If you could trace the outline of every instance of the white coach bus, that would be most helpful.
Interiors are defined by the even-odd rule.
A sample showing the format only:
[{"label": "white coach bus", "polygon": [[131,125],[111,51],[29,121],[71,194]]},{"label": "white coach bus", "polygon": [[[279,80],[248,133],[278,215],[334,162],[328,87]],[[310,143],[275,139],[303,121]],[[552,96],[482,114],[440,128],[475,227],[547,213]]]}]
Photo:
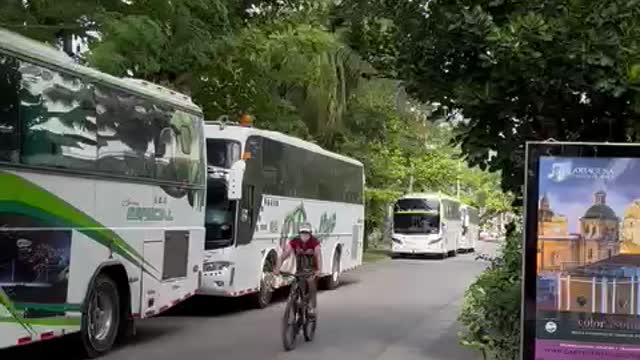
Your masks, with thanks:
[{"label": "white coach bus", "polygon": [[458,246],[458,252],[465,253],[475,251],[476,245],[479,235],[479,222],[480,218],[478,208],[463,204],[460,209],[462,225],[461,229],[462,232]]},{"label": "white coach bus", "polygon": [[309,221],[322,245],[324,283],[329,289],[338,286],[340,272],[357,267],[362,261],[364,222],[364,177],[362,164],[355,160],[327,151],[316,145],[284,134],[253,128],[248,123],[228,125],[217,121],[205,124],[209,168],[205,226],[206,231],[202,294],[227,297],[252,296],[256,306],[262,308],[270,304],[272,287],[267,279],[285,243],[295,235],[300,224]]},{"label": "white coach bus", "polygon": [[195,293],[200,281],[205,232],[203,219],[206,194],[206,155],[204,147],[202,112],[188,97],[140,80],[116,78],[76,64],[63,53],[45,45],[0,29],[0,349],[78,332],[88,356],[97,356],[109,351],[117,337],[134,331],[134,320],[158,314]]},{"label": "white coach bus", "polygon": [[460,203],[457,199],[437,193],[420,193],[406,195],[397,200],[393,206],[392,237],[392,255],[396,257],[407,255],[439,255],[443,258],[456,255],[461,231]]}]

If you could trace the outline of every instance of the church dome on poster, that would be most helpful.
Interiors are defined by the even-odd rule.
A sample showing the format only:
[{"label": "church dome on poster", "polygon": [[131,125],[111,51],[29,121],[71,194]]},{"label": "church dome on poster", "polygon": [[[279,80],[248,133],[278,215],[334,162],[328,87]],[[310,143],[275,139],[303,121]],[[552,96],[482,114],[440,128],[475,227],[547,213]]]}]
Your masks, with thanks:
[{"label": "church dome on poster", "polygon": [[625,209],[624,216],[625,219],[636,219],[640,220],[640,199],[634,201]]},{"label": "church dome on poster", "polygon": [[595,204],[588,209],[583,217],[583,218],[588,219],[614,220],[618,221],[615,213],[608,205],[604,204]]}]

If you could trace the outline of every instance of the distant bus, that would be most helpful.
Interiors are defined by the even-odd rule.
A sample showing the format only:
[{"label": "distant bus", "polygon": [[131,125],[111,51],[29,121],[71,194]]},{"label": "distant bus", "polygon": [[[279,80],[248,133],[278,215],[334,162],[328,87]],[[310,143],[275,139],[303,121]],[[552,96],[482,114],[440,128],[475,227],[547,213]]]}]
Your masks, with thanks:
[{"label": "distant bus", "polygon": [[406,195],[396,201],[393,207],[392,236],[392,252],[393,256],[412,255],[438,255],[443,258],[456,255],[459,241],[462,232],[461,227],[460,203],[457,199],[436,193],[420,193]]},{"label": "distant bus", "polygon": [[116,78],[76,64],[62,52],[4,30],[0,30],[0,348],[27,344],[79,331],[88,356],[97,356],[110,350],[116,338],[133,330],[134,319],[151,317],[173,306],[194,294],[199,286],[205,233],[203,220],[206,189],[206,159],[204,144],[202,112],[188,97],[140,80]]},{"label": "distant bus", "polygon": [[476,244],[480,233],[479,223],[480,219],[479,212],[477,208],[467,205],[462,205],[461,208],[462,233],[458,247],[458,252],[475,252]]},{"label": "distant bus", "polygon": [[364,172],[361,162],[327,151],[312,143],[276,132],[258,129],[247,124],[241,125],[207,122],[205,126],[209,170],[205,225],[206,229],[205,254],[202,294],[228,297],[251,296],[257,308],[266,307],[270,301],[273,288],[283,284],[271,283],[273,266],[287,241],[297,235],[299,224],[310,222],[322,246],[324,283],[328,289],[338,286],[341,272],[354,268],[362,263],[364,227]]}]

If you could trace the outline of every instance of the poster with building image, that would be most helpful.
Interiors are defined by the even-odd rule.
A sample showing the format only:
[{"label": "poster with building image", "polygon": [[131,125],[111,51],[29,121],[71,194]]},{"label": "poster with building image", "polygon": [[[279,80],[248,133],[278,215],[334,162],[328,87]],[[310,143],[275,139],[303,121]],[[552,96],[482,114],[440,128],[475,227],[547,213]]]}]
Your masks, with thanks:
[{"label": "poster with building image", "polygon": [[535,307],[535,355],[532,360],[558,360],[579,359],[583,360],[640,359],[640,158],[602,157],[569,157],[541,156],[538,161],[537,190],[537,230],[537,237]]}]

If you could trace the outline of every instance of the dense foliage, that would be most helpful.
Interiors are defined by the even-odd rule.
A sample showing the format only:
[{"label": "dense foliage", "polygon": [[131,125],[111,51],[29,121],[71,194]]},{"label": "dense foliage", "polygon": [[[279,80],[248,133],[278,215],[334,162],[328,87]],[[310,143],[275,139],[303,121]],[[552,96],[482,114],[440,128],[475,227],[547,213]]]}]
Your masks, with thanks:
[{"label": "dense foliage", "polygon": [[[524,141],[551,138],[577,140],[627,140],[637,138],[640,109],[640,53],[639,0],[580,1],[460,0],[451,1],[329,0],[10,0],[0,3],[0,25],[63,48],[83,62],[115,75],[144,78],[190,94],[205,112],[207,119],[251,113],[259,127],[282,131],[315,142],[327,148],[359,159],[366,166],[366,239],[379,240],[390,201],[406,191],[441,191],[459,195],[468,203],[480,207],[483,219],[509,210],[513,199],[501,189],[520,192]],[[460,320],[467,326],[463,341],[502,360],[517,357],[520,297],[520,237],[511,233],[499,256],[489,259],[490,266],[468,290]],[[72,48],[80,38],[88,52]]]},{"label": "dense foliage", "polygon": [[[436,108],[410,99],[399,82],[385,77],[379,69],[389,64],[395,53],[382,51],[391,39],[383,23],[370,32],[364,26],[359,33],[346,26],[343,15],[364,16],[364,12],[348,12],[329,0],[260,1],[196,0],[67,1],[28,0],[3,2],[0,13],[0,24],[35,38],[62,46],[72,39],[88,39],[89,51],[75,54],[82,61],[114,75],[144,78],[191,94],[210,120],[223,115],[235,116],[249,112],[255,117],[257,126],[286,132],[315,142],[329,149],[355,157],[365,163],[367,183],[367,232],[381,231],[388,203],[401,193],[411,189],[459,193],[470,203],[482,207],[486,216],[507,211],[510,200],[499,188],[499,175],[469,168],[461,158],[461,149],[450,144],[457,130],[436,124],[446,113],[433,113]],[[364,39],[367,33],[377,34],[383,30],[384,37]],[[378,51],[369,51],[378,41],[381,45]],[[363,41],[359,46],[356,42],[359,35]]]},{"label": "dense foliage", "polygon": [[[470,164],[502,173],[501,186],[517,195],[522,195],[525,141],[533,140],[637,142],[640,135],[640,0],[553,0],[533,1],[511,0],[429,0],[407,1],[373,0],[346,0],[341,2],[341,15],[335,22],[349,29],[348,42],[383,75],[402,80],[409,94],[418,100],[436,105],[449,113],[454,122],[464,119],[455,136],[455,141]],[[512,359],[517,357],[519,333],[520,285],[520,238],[511,236],[498,258],[490,259],[490,267],[469,290],[461,319],[467,326],[466,343],[489,352],[492,357]]]},{"label": "dense foliage", "polygon": [[343,5],[346,14],[360,14],[343,19],[352,30],[352,41],[362,47],[364,52],[388,74],[403,80],[410,94],[423,101],[436,102],[450,109],[459,109],[468,122],[457,138],[467,159],[474,165],[501,171],[504,189],[520,193],[523,176],[524,143],[528,140],[617,141],[632,141],[638,138],[640,66],[640,2],[636,0],[587,0],[583,1],[553,0],[539,1],[499,0],[489,1],[467,0],[446,1],[432,0],[394,2],[385,0],[346,0]]},{"label": "dense foliage", "polygon": [[488,269],[484,271],[466,292],[463,308],[459,320],[468,328],[462,336],[462,343],[482,351],[486,359],[511,360],[519,358],[521,297],[522,239],[521,233],[512,228],[501,248],[498,256],[486,258],[489,263]]}]

